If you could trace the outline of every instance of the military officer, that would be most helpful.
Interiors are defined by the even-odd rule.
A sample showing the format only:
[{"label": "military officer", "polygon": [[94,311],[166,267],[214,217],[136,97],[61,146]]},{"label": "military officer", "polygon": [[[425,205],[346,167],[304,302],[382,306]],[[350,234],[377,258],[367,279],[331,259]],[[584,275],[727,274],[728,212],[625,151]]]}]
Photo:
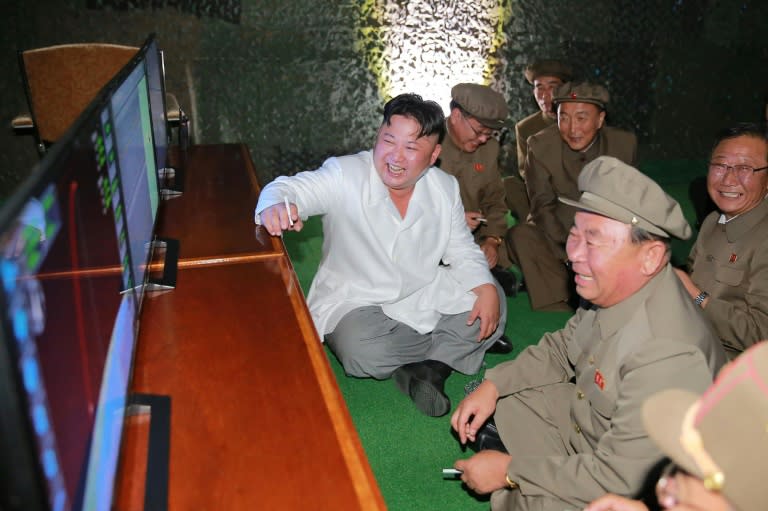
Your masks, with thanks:
[{"label": "military officer", "polygon": [[[654,442],[671,460],[656,485],[656,496],[661,509],[723,511],[763,511],[768,500],[768,487],[761,479],[768,469],[768,459],[765,455],[765,425],[768,419],[768,342],[759,341],[721,370],[712,386],[701,396],[676,389],[669,389],[651,397],[643,406],[643,420],[647,431]],[[590,504],[584,511],[649,511],[644,503],[609,494]]]},{"label": "military officer", "polygon": [[565,240],[573,220],[574,208],[557,201],[558,196],[574,199],[578,197],[577,180],[584,165],[602,155],[613,156],[631,165],[636,164],[637,140],[633,133],[605,125],[606,108],[609,102],[609,93],[604,86],[587,82],[568,82],[557,89],[554,99],[558,114],[558,123],[542,130],[528,139],[526,184],[531,208],[528,222],[517,225],[510,230],[506,239],[507,249],[511,260],[520,266],[525,279],[532,308],[536,310],[569,310],[574,297],[569,282],[569,274],[565,265]]},{"label": "military officer", "polygon": [[527,138],[552,125],[556,122],[556,113],[553,107],[553,97],[555,90],[565,82],[571,81],[573,74],[572,67],[568,64],[557,60],[547,59],[541,59],[535,61],[527,66],[524,71],[525,80],[533,86],[533,95],[539,107],[538,111],[526,117],[515,124],[515,130],[517,150],[518,176],[509,176],[504,178],[504,183],[508,207],[517,217],[521,221],[525,221],[530,210],[529,201],[525,184],[525,161],[528,147]]},{"label": "military officer", "polygon": [[[508,115],[508,106],[503,96],[486,85],[470,83],[461,83],[454,86],[451,91],[450,113],[446,120],[446,132],[438,164],[441,169],[455,177],[458,181],[467,224],[472,232],[475,240],[485,255],[492,273],[509,297],[517,293],[517,277],[507,269],[511,265],[503,240],[508,228],[506,215],[507,209],[503,185],[498,167],[499,153],[499,144],[494,131],[505,126]],[[502,336],[488,351],[492,353],[510,353],[513,347],[506,337]]]},{"label": "military officer", "polygon": [[503,450],[481,450],[469,459],[458,460],[453,466],[463,471],[462,480],[477,493],[491,493],[492,510],[548,510],[579,509],[608,491],[629,497],[639,491],[650,468],[662,459],[662,454],[649,438],[641,421],[641,405],[649,395],[671,387],[702,393],[726,359],[723,349],[706,319],[691,301],[669,263],[671,237],[687,238],[692,234],[679,205],[648,177],[616,158],[601,156],[586,166],[578,179],[580,200],[560,199],[578,210],[567,240],[567,253],[572,262],[577,292],[593,305],[579,309],[562,330],[544,335],[538,344],[527,348],[515,359],[488,370],[485,381],[459,404],[450,421],[461,442],[477,442],[481,426],[493,414]]},{"label": "military officer", "polygon": [[710,159],[707,180],[708,193],[718,210],[710,213],[703,223],[689,257],[688,264],[691,274],[678,269],[678,274],[694,302],[701,307],[714,327],[731,359],[753,344],[768,337],[768,203],[765,198],[768,191],[768,135],[757,124],[745,123],[725,129],[718,134]]}]

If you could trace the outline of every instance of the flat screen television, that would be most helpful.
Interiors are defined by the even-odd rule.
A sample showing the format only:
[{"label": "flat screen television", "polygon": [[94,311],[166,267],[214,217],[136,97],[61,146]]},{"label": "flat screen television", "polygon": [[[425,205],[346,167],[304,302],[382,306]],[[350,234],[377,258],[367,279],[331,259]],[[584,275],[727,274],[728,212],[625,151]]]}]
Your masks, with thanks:
[{"label": "flat screen television", "polygon": [[150,34],[144,43],[139,53],[144,58],[147,78],[151,116],[151,123],[154,141],[156,166],[159,174],[169,165],[168,148],[170,139],[166,100],[163,53],[159,48],[155,34]]},{"label": "flat screen television", "polygon": [[0,211],[0,408],[0,507],[5,510],[105,511],[111,509],[141,307],[149,271],[159,199],[157,165],[158,152],[154,123],[150,71],[157,46],[152,35],[138,53],[99,94],[68,131],[49,151]]}]

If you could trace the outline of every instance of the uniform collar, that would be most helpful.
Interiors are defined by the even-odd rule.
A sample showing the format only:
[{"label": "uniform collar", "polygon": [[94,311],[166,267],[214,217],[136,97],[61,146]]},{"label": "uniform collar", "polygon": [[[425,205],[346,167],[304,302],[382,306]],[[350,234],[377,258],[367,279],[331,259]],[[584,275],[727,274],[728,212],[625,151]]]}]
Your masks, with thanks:
[{"label": "uniform collar", "polygon": [[756,207],[731,219],[723,224],[727,240],[731,242],[738,240],[752,230],[758,224],[764,221],[768,213],[768,200],[764,199]]},{"label": "uniform collar", "polygon": [[600,308],[597,310],[596,319],[600,328],[601,338],[605,339],[613,335],[626,325],[627,321],[642,305],[648,298],[661,280],[668,277],[666,275],[672,271],[669,262],[663,270],[656,275],[644,286],[632,295],[621,302],[608,308]]}]

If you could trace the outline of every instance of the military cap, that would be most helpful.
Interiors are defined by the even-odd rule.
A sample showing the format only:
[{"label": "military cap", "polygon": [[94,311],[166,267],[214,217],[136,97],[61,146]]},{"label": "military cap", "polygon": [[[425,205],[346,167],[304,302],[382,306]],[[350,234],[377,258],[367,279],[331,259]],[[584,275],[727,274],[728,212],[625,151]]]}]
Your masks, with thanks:
[{"label": "military cap", "polygon": [[462,109],[476,119],[483,125],[492,129],[498,129],[503,127],[506,123],[509,112],[508,106],[503,96],[489,87],[485,85],[470,83],[461,83],[454,86],[451,91],[451,96],[454,101],[459,104]]},{"label": "military cap", "polygon": [[691,235],[692,231],[682,212],[680,205],[664,191],[658,184],[638,170],[616,158],[602,155],[586,165],[582,170],[578,178],[578,189],[582,192],[579,201],[559,197],[559,201],[582,210],[602,215],[615,220],[641,228],[651,233],[667,238],[672,236],[682,239],[688,239]]},{"label": "military cap", "polygon": [[568,102],[577,102],[594,104],[604,110],[609,102],[610,97],[607,89],[601,85],[589,82],[567,82],[558,87],[553,96],[553,105]]},{"label": "military cap", "polygon": [[535,61],[527,66],[524,71],[524,76],[529,83],[533,84],[534,80],[540,76],[554,76],[559,78],[565,82],[567,82],[573,79],[573,70],[570,65],[557,60],[545,59]]},{"label": "military cap", "polygon": [[643,405],[642,413],[646,431],[663,453],[682,469],[703,481],[706,488],[721,492],[738,511],[756,511],[765,509],[768,498],[768,487],[761,478],[768,472],[768,458],[765,454],[768,443],[768,342],[762,341],[752,346],[721,370],[716,380],[702,396],[680,389],[668,389],[652,395]]}]

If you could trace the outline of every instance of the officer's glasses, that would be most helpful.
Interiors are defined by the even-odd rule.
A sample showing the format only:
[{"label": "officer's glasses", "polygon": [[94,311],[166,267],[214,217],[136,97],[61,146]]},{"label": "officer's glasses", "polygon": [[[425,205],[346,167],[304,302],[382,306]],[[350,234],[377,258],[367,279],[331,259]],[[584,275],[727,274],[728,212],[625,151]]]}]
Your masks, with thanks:
[{"label": "officer's glasses", "polygon": [[462,117],[474,134],[477,139],[483,138],[488,139],[494,137],[498,137],[499,132],[487,128],[483,128],[479,130],[474,127],[467,116],[462,113]]},{"label": "officer's glasses", "polygon": [[740,180],[744,180],[748,178],[754,173],[768,169],[768,166],[757,168],[755,168],[749,165],[740,164],[734,165],[729,165],[719,162],[709,162],[709,172],[716,176],[721,177],[725,175],[731,169]]}]

